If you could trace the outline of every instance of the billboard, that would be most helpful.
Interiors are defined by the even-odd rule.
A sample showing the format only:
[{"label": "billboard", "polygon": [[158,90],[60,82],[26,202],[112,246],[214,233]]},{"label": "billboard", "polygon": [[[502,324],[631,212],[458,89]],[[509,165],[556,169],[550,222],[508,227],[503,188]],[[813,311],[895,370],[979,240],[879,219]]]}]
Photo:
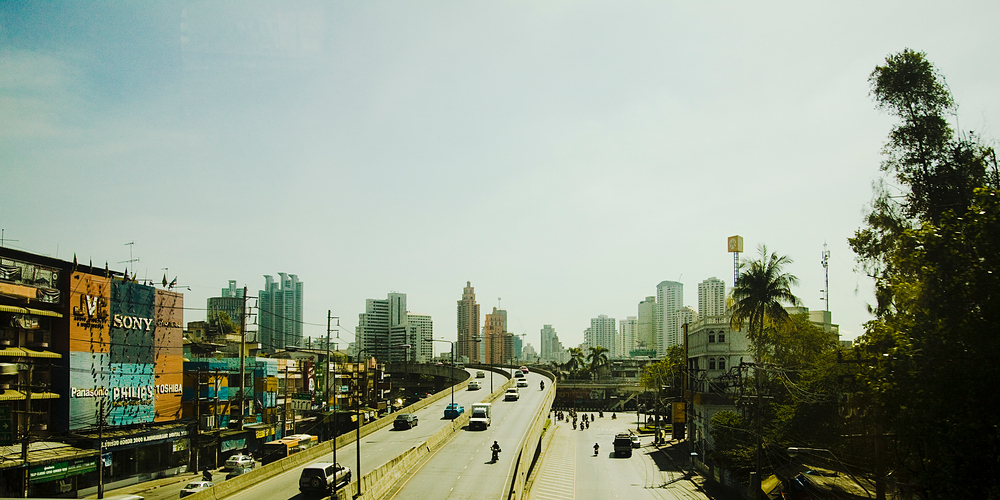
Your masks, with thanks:
[{"label": "billboard", "polygon": [[69,429],[79,429],[97,425],[101,413],[106,426],[122,426],[144,423],[173,421],[180,418],[180,403],[182,388],[182,340],[183,302],[181,294],[131,282],[74,272],[71,288],[70,362]]}]

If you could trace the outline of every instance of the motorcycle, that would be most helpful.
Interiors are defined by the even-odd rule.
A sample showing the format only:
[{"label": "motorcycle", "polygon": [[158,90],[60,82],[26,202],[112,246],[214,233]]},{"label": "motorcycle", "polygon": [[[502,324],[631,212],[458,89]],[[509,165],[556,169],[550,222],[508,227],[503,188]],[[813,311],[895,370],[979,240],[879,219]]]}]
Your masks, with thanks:
[{"label": "motorcycle", "polygon": [[611,417],[611,419],[614,419],[612,420],[616,419],[616,415],[613,413]]},{"label": "motorcycle", "polygon": [[599,444],[597,443],[595,443],[594,448],[594,456],[597,456],[599,452]]}]

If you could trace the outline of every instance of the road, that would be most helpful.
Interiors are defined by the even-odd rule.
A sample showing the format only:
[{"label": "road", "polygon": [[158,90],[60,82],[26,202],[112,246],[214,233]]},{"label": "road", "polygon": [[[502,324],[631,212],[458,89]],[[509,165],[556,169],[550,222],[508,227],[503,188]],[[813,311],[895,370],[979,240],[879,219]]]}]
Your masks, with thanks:
[{"label": "road", "polygon": [[[491,427],[484,431],[472,431],[464,429],[405,475],[384,498],[388,500],[459,499],[496,499],[507,498],[516,453],[524,439],[531,421],[540,410],[544,392],[539,389],[539,382],[549,380],[532,373],[527,376],[528,387],[520,388],[520,399],[516,401],[504,401],[500,399],[493,404],[493,414]],[[499,461],[492,464],[490,447],[495,439],[502,449]],[[551,384],[547,384],[545,391],[551,390]]]},{"label": "road", "polygon": [[[448,421],[443,419],[444,408],[452,401],[449,395],[417,412],[419,423],[412,429],[396,431],[390,426],[361,438],[361,459],[360,470],[362,475],[368,473],[426,440],[431,435],[442,428]],[[298,467],[226,498],[232,500],[246,500],[308,498],[299,494],[298,479],[302,467]],[[484,389],[475,391],[468,391],[466,383],[456,386],[454,396],[456,402],[461,404],[470,412],[472,403],[481,401],[489,395],[489,373],[486,374]],[[358,479],[357,449],[354,442],[337,450],[337,462],[352,468],[352,479]],[[505,377],[494,374],[494,383],[498,386],[506,381]],[[474,378],[475,370],[469,368],[470,375]],[[322,459],[328,461],[332,460],[332,455]]]},{"label": "road", "polygon": [[[618,419],[612,420],[609,414],[597,419],[586,430],[574,430],[571,422],[556,422],[548,428],[554,435],[537,471],[528,497],[532,500],[659,500],[668,499],[701,500],[709,498],[701,490],[701,478],[689,476],[689,462],[671,460],[668,455],[652,444],[652,435],[641,435],[641,448],[633,450],[632,458],[614,458],[612,442],[615,434],[635,429],[635,414],[617,413]],[[596,442],[600,445],[600,452],[595,456],[593,447]],[[684,455],[673,452],[675,457]]]}]

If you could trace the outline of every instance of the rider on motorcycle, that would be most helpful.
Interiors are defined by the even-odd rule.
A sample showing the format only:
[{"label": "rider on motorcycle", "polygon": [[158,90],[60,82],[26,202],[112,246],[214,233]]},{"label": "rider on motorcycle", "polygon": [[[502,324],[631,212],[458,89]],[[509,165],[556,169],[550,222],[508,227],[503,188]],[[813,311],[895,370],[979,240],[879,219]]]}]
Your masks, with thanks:
[{"label": "rider on motorcycle", "polygon": [[544,390],[545,385],[544,382],[545,381],[540,381],[540,390]]},{"label": "rider on motorcycle", "polygon": [[491,447],[492,455],[492,459],[493,463],[498,461],[499,453],[501,450],[496,440],[493,444]]},{"label": "rider on motorcycle", "polygon": [[595,456],[598,455],[599,451],[599,444],[597,443],[595,443],[594,448],[594,454]]}]

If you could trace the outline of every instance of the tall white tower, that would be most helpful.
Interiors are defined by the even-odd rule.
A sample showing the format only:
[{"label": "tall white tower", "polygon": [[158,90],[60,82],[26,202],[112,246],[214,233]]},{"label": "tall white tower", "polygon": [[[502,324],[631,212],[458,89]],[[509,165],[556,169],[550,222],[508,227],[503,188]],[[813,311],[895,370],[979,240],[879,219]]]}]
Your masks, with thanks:
[{"label": "tall white tower", "polygon": [[665,356],[668,346],[680,344],[680,324],[675,315],[683,306],[683,283],[671,281],[663,281],[657,285],[657,311],[656,318],[658,323],[657,328],[657,356]]}]

